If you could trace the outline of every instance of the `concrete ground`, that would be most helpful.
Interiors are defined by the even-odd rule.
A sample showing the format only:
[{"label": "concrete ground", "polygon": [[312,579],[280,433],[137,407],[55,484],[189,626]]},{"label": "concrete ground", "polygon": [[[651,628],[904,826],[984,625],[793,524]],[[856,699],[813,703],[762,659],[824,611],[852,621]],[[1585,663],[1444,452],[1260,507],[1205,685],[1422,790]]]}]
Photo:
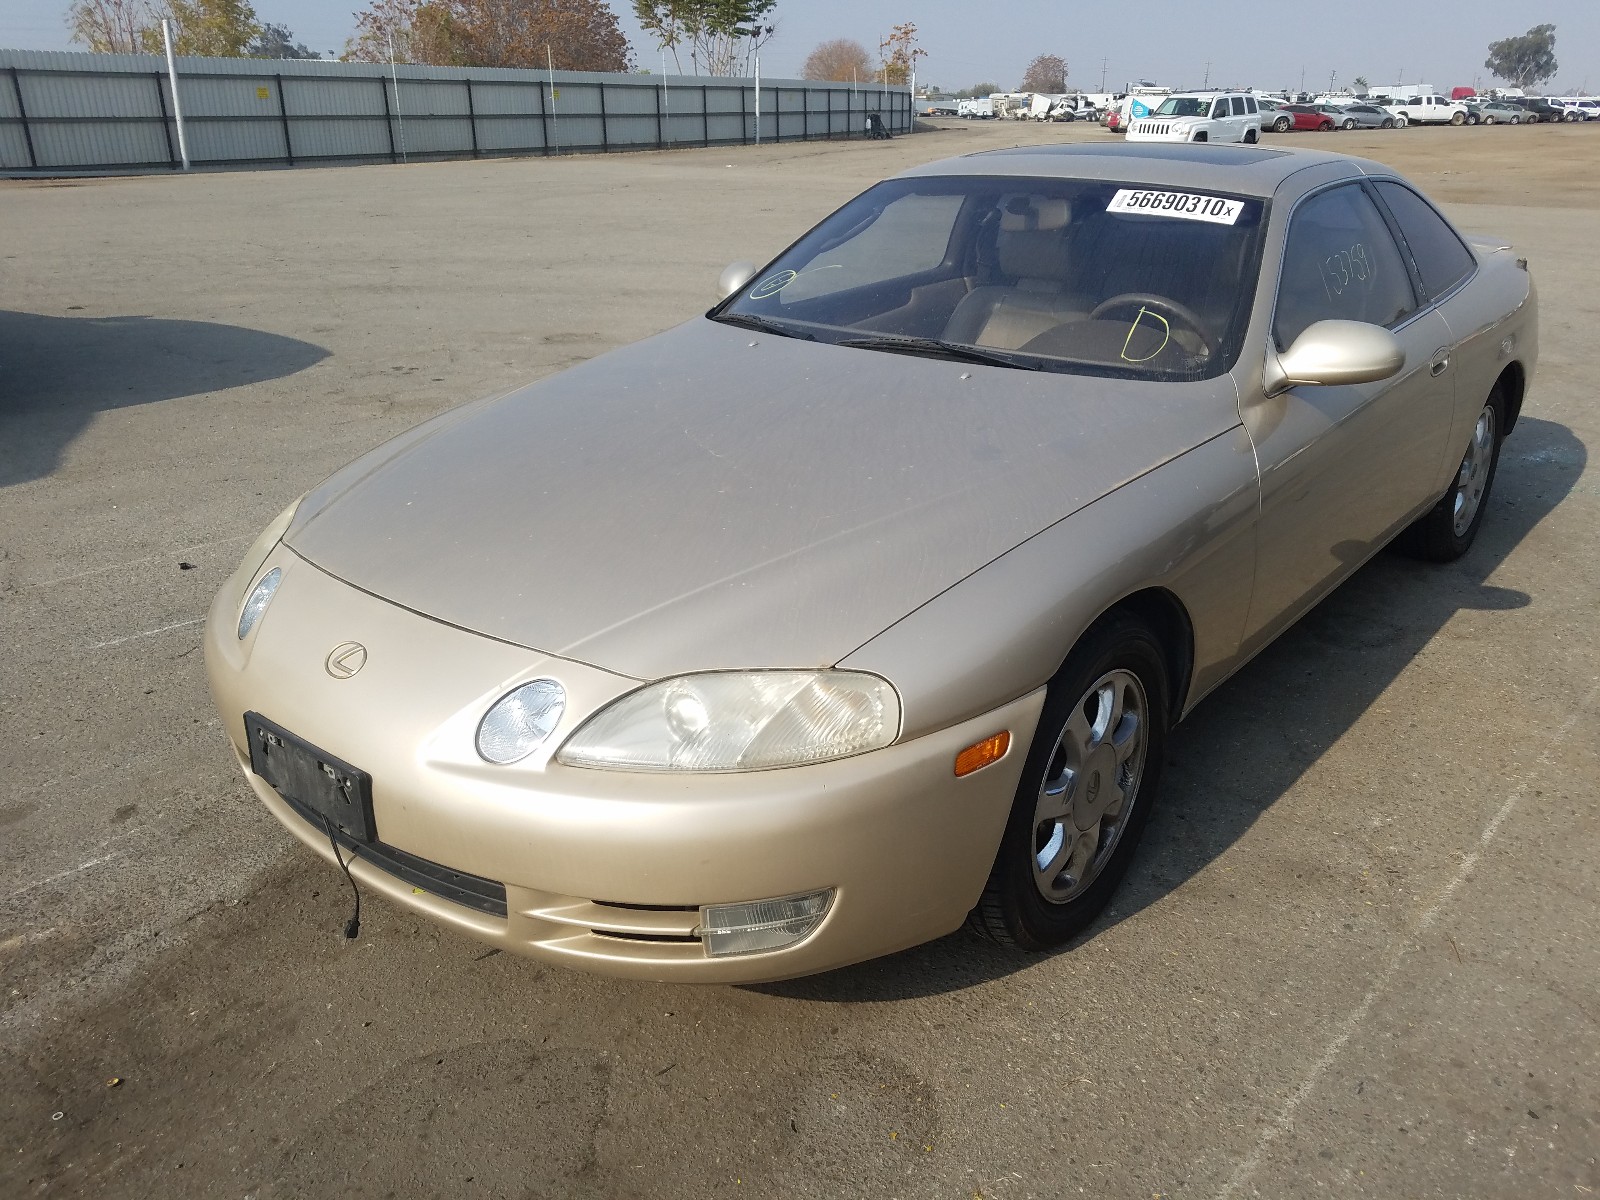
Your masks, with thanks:
[{"label": "concrete ground", "polygon": [[1115,909],[1071,952],[1024,959],[957,935],[888,960],[789,984],[739,989],[615,983],[493,953],[373,899],[358,942],[344,943],[345,882],[299,849],[246,792],[217,727],[197,649],[203,607],[259,529],[292,498],[363,449],[456,402],[548,373],[698,314],[726,260],[768,257],[866,183],[906,164],[989,145],[1111,136],[1093,128],[956,123],[910,139],[645,155],[0,185],[0,1195],[188,1196],[909,1197],[1587,1196],[1600,1189],[1600,826],[1596,816],[1600,495],[1585,447],[1600,431],[1592,384],[1600,310],[1600,131],[1582,126],[1289,136],[1391,160],[1437,196],[1464,228],[1509,234],[1530,258],[1543,300],[1543,361],[1474,552],[1441,569],[1382,554],[1177,730],[1164,802]]}]

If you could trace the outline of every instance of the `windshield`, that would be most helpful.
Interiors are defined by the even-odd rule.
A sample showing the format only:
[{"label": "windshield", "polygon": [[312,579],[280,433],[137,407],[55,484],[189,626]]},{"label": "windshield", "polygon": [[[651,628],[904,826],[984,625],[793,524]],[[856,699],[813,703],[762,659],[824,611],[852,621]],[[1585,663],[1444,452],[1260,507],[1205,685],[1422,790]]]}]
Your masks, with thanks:
[{"label": "windshield", "polygon": [[1160,117],[1203,116],[1210,111],[1210,99],[1186,97],[1173,97],[1164,101],[1153,115]]},{"label": "windshield", "polygon": [[1264,204],[1258,199],[1113,182],[1009,177],[933,177],[885,181],[850,202],[816,227],[710,315],[716,319],[836,344],[1034,369],[1164,380],[1200,380],[1228,370],[1237,355],[1257,278]]}]

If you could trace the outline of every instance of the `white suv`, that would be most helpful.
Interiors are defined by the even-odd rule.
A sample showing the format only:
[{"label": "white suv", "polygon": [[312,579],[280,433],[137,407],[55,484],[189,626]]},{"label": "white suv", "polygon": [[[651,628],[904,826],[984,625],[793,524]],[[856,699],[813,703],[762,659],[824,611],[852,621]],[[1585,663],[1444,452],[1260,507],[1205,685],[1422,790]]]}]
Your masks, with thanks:
[{"label": "white suv", "polygon": [[1131,123],[1127,137],[1133,141],[1224,142],[1254,143],[1259,139],[1261,117],[1256,97],[1246,93],[1198,92],[1174,94],[1166,98],[1154,112]]}]

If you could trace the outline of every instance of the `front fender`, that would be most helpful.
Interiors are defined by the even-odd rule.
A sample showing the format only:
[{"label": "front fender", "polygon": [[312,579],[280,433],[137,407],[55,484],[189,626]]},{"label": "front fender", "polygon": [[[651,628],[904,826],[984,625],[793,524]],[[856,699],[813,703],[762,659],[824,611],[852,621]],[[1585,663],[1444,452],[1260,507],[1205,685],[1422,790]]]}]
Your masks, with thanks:
[{"label": "front fender", "polygon": [[845,658],[838,666],[877,672],[894,682],[903,699],[903,739],[944,728],[1022,696],[1047,683],[1085,630],[1122,599],[1147,588],[1165,588],[1184,606],[1193,630],[1193,672],[1181,706],[1184,712],[1236,666],[1254,575],[1259,488],[1253,451],[1242,426],[1236,426],[1105,496],[1027,540],[908,615]]}]

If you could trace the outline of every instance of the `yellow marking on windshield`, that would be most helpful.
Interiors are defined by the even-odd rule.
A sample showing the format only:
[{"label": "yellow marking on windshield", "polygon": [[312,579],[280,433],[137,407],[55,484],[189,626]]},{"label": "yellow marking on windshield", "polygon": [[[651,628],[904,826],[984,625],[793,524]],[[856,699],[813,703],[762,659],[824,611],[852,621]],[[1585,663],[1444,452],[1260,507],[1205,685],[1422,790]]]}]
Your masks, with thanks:
[{"label": "yellow marking on windshield", "polygon": [[[1141,363],[1153,359],[1165,349],[1171,338],[1170,322],[1158,313],[1141,306],[1137,317],[1130,327],[1119,357],[1130,363]],[[1149,354],[1139,358],[1130,357],[1128,351],[1133,335],[1147,315],[1161,322],[1164,329],[1163,341]]]}]

